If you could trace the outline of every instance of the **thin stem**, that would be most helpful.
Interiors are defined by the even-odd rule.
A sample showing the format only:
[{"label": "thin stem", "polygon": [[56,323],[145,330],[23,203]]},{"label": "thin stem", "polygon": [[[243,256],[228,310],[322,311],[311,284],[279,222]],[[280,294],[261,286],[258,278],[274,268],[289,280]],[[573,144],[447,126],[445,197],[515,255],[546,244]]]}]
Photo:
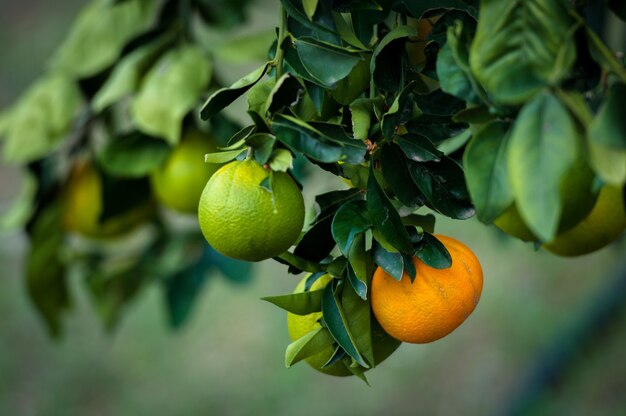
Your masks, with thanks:
[{"label": "thin stem", "polygon": [[282,45],[287,34],[287,30],[286,26],[287,20],[286,12],[283,6],[281,4],[280,13],[279,29],[278,36],[276,54],[275,58],[276,72],[276,79],[278,80],[283,74],[283,68],[284,50],[282,49]]}]

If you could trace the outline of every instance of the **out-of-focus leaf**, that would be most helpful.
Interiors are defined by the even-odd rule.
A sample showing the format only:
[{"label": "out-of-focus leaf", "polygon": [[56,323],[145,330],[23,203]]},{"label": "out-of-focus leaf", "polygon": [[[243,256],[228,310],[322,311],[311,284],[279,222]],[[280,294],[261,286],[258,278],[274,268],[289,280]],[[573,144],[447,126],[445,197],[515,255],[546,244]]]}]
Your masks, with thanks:
[{"label": "out-of-focus leaf", "polygon": [[23,164],[40,158],[57,149],[68,135],[82,103],[81,94],[76,84],[62,74],[49,74],[32,85],[11,110],[10,117],[5,127],[4,159],[10,162]]},{"label": "out-of-focus leaf", "polygon": [[467,185],[479,220],[488,224],[501,214],[506,208],[512,204],[514,199],[508,177],[507,163],[508,157],[509,129],[510,124],[496,121],[488,124],[475,133],[474,137],[465,150],[463,160]]},{"label": "out-of-focus leaf", "polygon": [[183,117],[196,106],[203,90],[207,86],[211,76],[211,64],[201,49],[196,46],[187,46],[171,51],[162,57],[148,73],[139,92],[133,101],[131,107],[132,115],[139,129],[146,134],[163,138],[170,143],[174,145],[180,141]]},{"label": "out-of-focus leaf", "polygon": [[102,190],[102,208],[98,222],[102,223],[139,207],[145,207],[147,211],[152,201],[152,193],[150,184],[147,177],[133,178],[117,178],[102,172],[100,174]]},{"label": "out-of-focus leaf", "polygon": [[617,82],[611,86],[604,101],[597,114],[589,127],[588,135],[592,142],[616,149],[622,150],[626,150],[626,118],[623,111],[626,106],[626,83]]},{"label": "out-of-focus leaf", "polygon": [[171,325],[175,328],[180,328],[187,320],[207,278],[206,271],[201,264],[192,264],[191,266],[181,271],[164,281],[164,286],[167,309]]},{"label": "out-of-focus leaf", "polygon": [[443,9],[451,9],[462,10],[477,18],[478,14],[478,0],[440,0],[435,3],[428,0],[398,0],[394,2],[393,9],[410,15],[415,18],[421,18],[423,14],[429,11]]},{"label": "out-of-focus leaf", "polygon": [[267,59],[267,45],[270,45],[277,35],[273,29],[264,31],[231,38],[217,46],[213,51],[216,60],[222,62],[227,62],[235,64],[240,64],[252,62],[261,62]]},{"label": "out-of-focus leaf", "polygon": [[261,80],[268,70],[271,63],[268,62],[237,81],[230,86],[219,90],[213,93],[207,100],[202,107],[200,113],[202,119],[207,120],[230,104],[247,91],[254,85]]},{"label": "out-of-focus leaf", "polygon": [[129,0],[113,5],[107,0],[97,0],[92,2],[83,9],[77,18],[67,37],[56,52],[51,63],[52,68],[78,78],[85,78],[96,74],[114,63],[118,58],[125,44],[134,37],[150,28],[154,24],[161,5],[161,1],[147,0]]},{"label": "out-of-focus leaf", "polygon": [[[480,19],[471,49],[470,64],[474,75],[496,101],[508,104],[520,104],[530,99],[541,91],[546,85],[554,85],[568,75],[576,57],[576,44],[573,35],[580,23],[575,20],[570,12],[570,7],[565,0],[527,0],[522,2],[515,0],[482,0],[480,4]],[[518,24],[523,21],[529,24]]]},{"label": "out-of-focus leaf", "polygon": [[35,208],[35,198],[38,187],[37,178],[31,173],[26,170],[23,174],[19,193],[11,204],[9,208],[0,214],[0,232],[17,229],[25,225],[31,217]]},{"label": "out-of-focus leaf", "polygon": [[587,28],[586,33],[590,52],[595,61],[599,63],[601,67],[605,69],[606,71],[614,73],[619,78],[621,82],[626,83],[626,68],[616,58],[614,54],[604,43],[591,29]]},{"label": "out-of-focus leaf", "polygon": [[97,156],[100,164],[108,173],[115,176],[134,177],[140,177],[145,176],[165,162],[170,152],[171,148],[165,142],[149,137],[137,132],[134,132],[124,136],[116,138],[108,142],[106,146],[101,150]]},{"label": "out-of-focus leaf", "polygon": [[508,159],[509,176],[518,209],[522,217],[531,230],[543,241],[551,241],[556,234],[562,209],[560,193],[561,182],[580,156],[581,138],[569,114],[557,98],[545,92],[525,105],[518,117],[513,128],[509,144]]},{"label": "out-of-focus leaf", "polygon": [[61,219],[62,215],[61,204],[55,202],[45,208],[33,222],[30,235],[30,247],[26,259],[26,285],[30,299],[44,321],[49,334],[54,337],[60,336],[62,329],[61,319],[63,314],[70,306],[70,298],[66,278],[66,266],[62,259],[62,251],[64,236],[62,229]]}]

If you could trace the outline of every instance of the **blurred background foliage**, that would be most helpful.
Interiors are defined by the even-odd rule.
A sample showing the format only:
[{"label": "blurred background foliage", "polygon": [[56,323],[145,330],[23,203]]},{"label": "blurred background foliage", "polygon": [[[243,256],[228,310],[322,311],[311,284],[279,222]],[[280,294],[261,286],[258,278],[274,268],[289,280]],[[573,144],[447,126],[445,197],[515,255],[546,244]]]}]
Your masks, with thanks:
[{"label": "blurred background foliage", "polygon": [[[609,415],[626,414],[626,361],[622,360],[626,344],[626,274],[622,258],[626,248],[624,240],[589,256],[565,260],[537,251],[473,220],[461,222],[439,218],[437,231],[464,240],[480,257],[485,273],[485,287],[480,305],[470,319],[450,336],[429,345],[401,345],[400,350],[369,376],[371,388],[357,380],[332,378],[313,371],[303,364],[285,370],[283,352],[288,341],[285,312],[257,299],[270,294],[290,292],[299,278],[287,275],[285,268],[271,261],[255,265],[254,279],[245,286],[219,277],[210,280],[187,326],[173,333],[165,318],[162,292],[153,285],[139,295],[115,333],[107,335],[86,295],[84,279],[72,279],[74,311],[68,319],[65,338],[51,342],[28,299],[22,277],[26,241],[18,232],[0,234],[0,414],[23,415],[177,415],[208,414],[231,415],[258,414],[399,414],[450,415],[465,414]],[[77,0],[4,2],[0,4],[0,109],[9,105],[41,72],[84,1]],[[251,21],[242,30],[276,25],[278,1],[258,0],[252,6]],[[19,170],[0,164],[0,211],[6,208],[20,190]],[[305,182],[307,206],[312,207],[312,196],[332,186],[345,187],[335,176],[317,173]],[[215,74],[227,84],[248,72],[249,68],[231,61],[230,65],[217,65]],[[620,49],[623,37],[609,21],[604,23],[609,43]],[[229,109],[230,115],[242,117],[236,106]]]}]

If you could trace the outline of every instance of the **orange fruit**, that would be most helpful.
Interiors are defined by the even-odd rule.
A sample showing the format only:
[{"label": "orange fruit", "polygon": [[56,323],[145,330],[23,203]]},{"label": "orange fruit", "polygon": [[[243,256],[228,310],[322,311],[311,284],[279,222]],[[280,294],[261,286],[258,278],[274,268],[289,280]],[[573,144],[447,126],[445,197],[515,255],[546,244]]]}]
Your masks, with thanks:
[{"label": "orange fruit", "polygon": [[440,235],[436,235],[450,253],[452,260],[452,266],[446,269],[436,269],[429,266],[416,257],[412,258],[417,272],[414,281],[405,273],[399,281],[379,267],[375,271],[372,281],[371,292],[372,310],[379,323],[388,334],[401,341],[412,343],[428,343],[446,336],[463,323],[476,307],[481,295],[483,283],[483,274],[481,266],[476,256],[466,245],[450,237]]},{"label": "orange fruit", "polygon": [[596,203],[589,215],[578,224],[569,230],[556,236],[554,240],[541,246],[551,252],[558,255],[570,257],[589,254],[606,246],[618,238],[621,233],[626,229],[626,211],[621,187],[611,186],[605,186],[601,189]]},{"label": "orange fruit", "polygon": [[258,261],[277,256],[287,250],[298,239],[304,222],[305,210],[302,194],[294,180],[286,172],[273,172],[272,191],[261,185],[268,179],[271,172],[251,159],[240,161],[233,161],[219,169],[207,183],[201,196],[198,211],[199,225],[206,240],[214,249],[226,256],[247,261]]},{"label": "orange fruit", "polygon": [[[322,312],[316,312],[306,315],[299,315],[291,313],[287,313],[288,332],[292,342],[321,327],[319,321],[322,316]],[[398,347],[400,343],[385,333],[374,319],[372,319],[372,347],[376,366],[390,356]],[[316,370],[326,374],[341,377],[354,375],[341,361],[336,362],[330,366],[323,368],[324,364],[332,357],[335,349],[331,346],[320,352],[305,359],[308,364]],[[326,274],[318,278],[311,286],[308,290],[313,291],[324,288],[332,279],[332,275]],[[293,293],[300,293],[304,291],[306,282],[310,275],[308,273],[298,284]]]},{"label": "orange fruit", "polygon": [[128,233],[149,219],[154,213],[154,205],[152,200],[134,207],[115,217],[100,221],[103,206],[102,189],[103,185],[101,175],[91,163],[83,163],[75,167],[70,174],[64,189],[63,201],[64,205],[63,218],[64,227],[68,230],[92,238],[108,238],[117,237]]},{"label": "orange fruit", "polygon": [[207,182],[214,172],[223,165],[204,162],[204,154],[217,152],[217,146],[213,137],[200,131],[192,130],[185,133],[179,145],[172,150],[164,164],[150,175],[151,184],[158,201],[167,207],[182,213],[196,213],[200,197]]}]

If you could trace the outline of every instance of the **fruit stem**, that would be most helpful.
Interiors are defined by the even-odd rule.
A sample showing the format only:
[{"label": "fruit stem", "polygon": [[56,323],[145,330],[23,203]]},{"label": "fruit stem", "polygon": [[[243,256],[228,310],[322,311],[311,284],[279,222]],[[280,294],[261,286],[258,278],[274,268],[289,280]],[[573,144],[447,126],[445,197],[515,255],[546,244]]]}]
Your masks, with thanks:
[{"label": "fruit stem", "polygon": [[287,34],[286,26],[287,20],[286,12],[283,6],[281,4],[280,11],[280,16],[278,36],[276,54],[275,58],[276,78],[277,81],[283,74],[283,68],[284,50],[282,49],[282,45],[284,41]]}]

